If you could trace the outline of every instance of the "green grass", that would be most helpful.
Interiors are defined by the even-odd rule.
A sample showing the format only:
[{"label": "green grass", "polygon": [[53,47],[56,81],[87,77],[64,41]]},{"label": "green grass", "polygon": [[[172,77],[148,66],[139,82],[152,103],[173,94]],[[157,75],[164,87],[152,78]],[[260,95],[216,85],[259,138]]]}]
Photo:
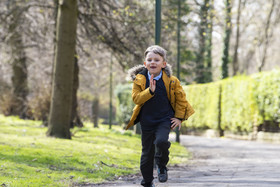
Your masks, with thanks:
[{"label": "green grass", "polygon": [[[135,173],[139,173],[139,163],[141,151],[141,141],[139,135],[134,135],[128,131],[122,131],[119,127],[115,127],[111,130],[107,129],[108,126],[103,126],[97,129],[93,128],[91,123],[86,123],[84,128],[76,128],[72,130],[73,135],[71,140],[61,139],[46,137],[47,128],[41,126],[41,121],[22,120],[15,117],[5,117],[0,114],[0,185],[5,186],[73,186],[85,183],[98,183],[107,180],[112,180],[119,176]],[[170,160],[171,165],[182,163],[187,161],[189,154],[185,148],[176,143],[172,143],[171,149]]]}]

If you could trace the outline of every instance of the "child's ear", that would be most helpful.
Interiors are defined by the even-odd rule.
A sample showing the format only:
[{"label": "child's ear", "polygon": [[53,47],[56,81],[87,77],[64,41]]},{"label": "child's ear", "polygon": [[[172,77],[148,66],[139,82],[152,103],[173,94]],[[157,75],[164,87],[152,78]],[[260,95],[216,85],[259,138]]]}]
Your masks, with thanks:
[{"label": "child's ear", "polygon": [[167,62],[165,60],[163,63],[163,68],[165,68],[167,64]]},{"label": "child's ear", "polygon": [[147,67],[146,64],[145,60],[144,62],[144,66]]}]

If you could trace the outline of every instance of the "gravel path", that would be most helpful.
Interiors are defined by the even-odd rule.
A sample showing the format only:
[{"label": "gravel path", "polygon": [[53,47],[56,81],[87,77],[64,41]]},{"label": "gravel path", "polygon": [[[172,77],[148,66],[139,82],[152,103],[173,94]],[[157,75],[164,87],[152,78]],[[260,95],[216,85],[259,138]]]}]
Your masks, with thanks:
[{"label": "gravel path", "polygon": [[[261,187],[280,186],[280,145],[256,142],[235,140],[228,139],[210,138],[190,136],[181,135],[181,144],[187,147],[189,151],[194,155],[187,165],[183,166],[169,168],[169,180],[165,183],[159,183],[156,178],[154,181],[157,187],[178,187],[193,186],[197,187],[212,186],[218,187],[231,186],[240,186],[249,187],[247,186]],[[141,175],[134,176],[129,176],[110,183],[99,185],[97,186],[104,187],[116,186],[129,187],[140,186]]]}]

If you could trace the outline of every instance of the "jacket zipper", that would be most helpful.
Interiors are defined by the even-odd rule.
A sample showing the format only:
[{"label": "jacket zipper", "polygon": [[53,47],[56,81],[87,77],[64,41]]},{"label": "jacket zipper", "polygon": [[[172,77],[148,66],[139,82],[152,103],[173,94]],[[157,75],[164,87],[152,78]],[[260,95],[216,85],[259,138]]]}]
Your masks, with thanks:
[{"label": "jacket zipper", "polygon": [[171,90],[171,85],[172,81],[171,79],[169,86],[169,91],[170,101],[172,101]]}]

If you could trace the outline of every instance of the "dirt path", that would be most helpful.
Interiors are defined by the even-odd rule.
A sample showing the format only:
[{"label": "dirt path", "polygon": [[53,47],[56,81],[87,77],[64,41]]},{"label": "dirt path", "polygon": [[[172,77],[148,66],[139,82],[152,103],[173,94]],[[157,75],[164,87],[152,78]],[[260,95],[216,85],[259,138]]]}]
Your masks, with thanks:
[{"label": "dirt path", "polygon": [[[280,144],[276,145],[272,144],[237,140],[208,138],[189,136],[181,136],[181,143],[185,146],[192,152],[193,156],[188,165],[184,166],[169,168],[169,179],[167,183],[159,183],[155,178],[155,183],[157,187],[178,187],[193,186],[197,187],[212,186],[218,187],[231,186],[242,186],[246,187],[250,186],[259,187],[280,186]],[[141,175],[137,176],[132,176],[110,183],[99,185],[98,186],[104,187],[117,186],[127,187],[140,186]]]}]

